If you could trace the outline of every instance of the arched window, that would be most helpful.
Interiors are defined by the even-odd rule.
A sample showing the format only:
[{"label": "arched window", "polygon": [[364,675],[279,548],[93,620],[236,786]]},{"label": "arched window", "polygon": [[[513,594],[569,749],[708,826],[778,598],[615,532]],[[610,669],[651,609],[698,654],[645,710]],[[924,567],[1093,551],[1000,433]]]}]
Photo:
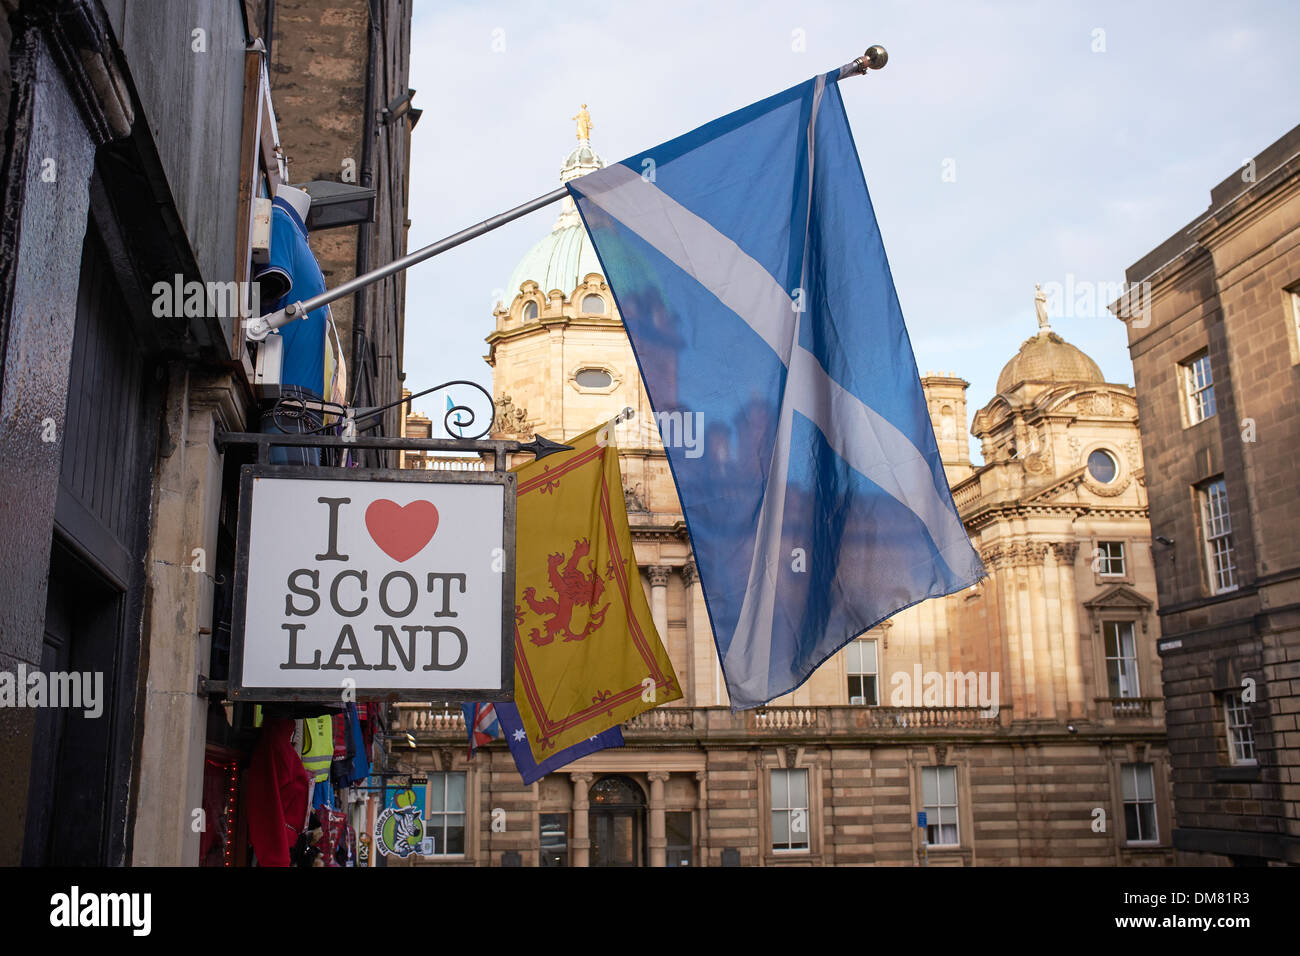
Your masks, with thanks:
[{"label": "arched window", "polygon": [[955,414],[951,406],[945,405],[941,407],[940,416],[940,439],[945,440],[952,440],[957,438],[957,432],[955,418]]},{"label": "arched window", "polygon": [[523,308],[522,317],[524,321],[528,321],[537,320],[539,313],[539,308],[536,301],[528,301]]},{"label": "arched window", "polygon": [[601,296],[597,294],[587,294],[582,301],[582,312],[588,314],[600,314],[602,315],[606,313],[606,306],[605,299]]},{"label": "arched window", "polygon": [[624,776],[603,777],[591,787],[589,793],[589,804],[594,807],[616,806],[633,807],[645,806],[645,794],[635,782]]}]

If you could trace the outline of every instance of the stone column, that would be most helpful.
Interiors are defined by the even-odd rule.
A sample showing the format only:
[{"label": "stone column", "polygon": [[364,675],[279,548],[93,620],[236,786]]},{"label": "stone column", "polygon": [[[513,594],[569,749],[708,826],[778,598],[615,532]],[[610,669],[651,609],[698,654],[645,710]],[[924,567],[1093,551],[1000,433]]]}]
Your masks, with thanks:
[{"label": "stone column", "polygon": [[1056,705],[1054,693],[1054,664],[1051,646],[1053,623],[1047,614],[1045,580],[1045,568],[1046,554],[1050,549],[1048,545],[1036,542],[1026,545],[1026,573],[1029,585],[1028,594],[1031,608],[1036,686],[1038,693],[1039,716],[1050,719],[1056,716]]},{"label": "stone column", "polygon": [[1014,602],[1016,606],[1021,639],[1020,649],[1025,685],[1026,717],[1037,718],[1042,716],[1038,686],[1037,658],[1033,616],[1029,586],[1029,564],[1031,559],[1027,545],[1017,545],[1013,559]]},{"label": "stone column", "polygon": [[1080,632],[1078,626],[1078,608],[1075,589],[1074,566],[1078,545],[1073,542],[1053,544],[1058,562],[1057,568],[1062,616],[1066,679],[1069,699],[1073,702],[1069,712],[1070,716],[1083,716],[1087,711],[1084,677],[1080,654]]},{"label": "stone column", "polygon": [[648,569],[651,586],[651,605],[652,619],[666,650],[668,646],[667,596],[667,583],[672,568],[665,566],[653,566]]},{"label": "stone column", "polygon": [[685,590],[684,601],[686,624],[686,639],[685,672],[678,675],[682,685],[683,699],[682,703],[686,706],[694,706],[701,699],[696,686],[697,662],[696,663],[697,643],[701,636],[698,629],[694,612],[697,593],[698,574],[694,561],[688,559],[680,570]]},{"label": "stone column", "polygon": [[695,845],[693,855],[692,865],[699,866],[708,866],[709,857],[708,796],[707,789],[708,771],[696,771],[697,789],[697,821],[693,835]]},{"label": "stone column", "polygon": [[239,394],[230,375],[193,373],[175,364],[168,387],[164,427],[173,440],[170,451],[161,451],[156,462],[154,510],[147,567],[152,607],[167,610],[146,620],[147,678],[139,693],[143,723],[137,768],[137,800],[132,864],[138,866],[197,866],[201,835],[174,822],[189,819],[193,808],[202,806],[208,699],[198,693],[197,675],[207,675],[213,622],[213,587],[223,480],[223,457],[215,439],[220,431],[237,429],[242,423]]},{"label": "stone column", "polygon": [[1043,597],[1049,629],[1049,650],[1051,663],[1054,698],[1058,718],[1071,715],[1071,697],[1066,678],[1064,635],[1064,620],[1066,613],[1061,604],[1059,589],[1059,573],[1055,547],[1050,546],[1045,549],[1043,572],[1045,589]]},{"label": "stone column", "polygon": [[669,777],[669,771],[653,770],[648,773],[650,784],[649,829],[648,845],[649,849],[649,866],[662,868],[666,866],[666,849],[664,791],[664,785]]},{"label": "stone column", "polygon": [[570,777],[573,785],[573,832],[570,840],[571,854],[571,865],[575,867],[590,867],[589,808],[589,791],[593,775],[589,773],[571,773]]}]

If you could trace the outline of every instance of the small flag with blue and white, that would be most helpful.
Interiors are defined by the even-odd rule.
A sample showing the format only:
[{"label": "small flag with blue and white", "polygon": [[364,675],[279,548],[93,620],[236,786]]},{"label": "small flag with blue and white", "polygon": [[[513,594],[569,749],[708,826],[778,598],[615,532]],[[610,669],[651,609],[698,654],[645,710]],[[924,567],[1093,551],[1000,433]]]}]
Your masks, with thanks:
[{"label": "small flag with blue and white", "polygon": [[[951,498],[891,274],[834,72],[814,79],[568,184],[610,283],[656,414],[684,512],[732,706],[752,709],[795,689],[846,642],[906,606],[963,589],[984,575]],[[674,442],[686,415],[703,424],[704,444]]]}]

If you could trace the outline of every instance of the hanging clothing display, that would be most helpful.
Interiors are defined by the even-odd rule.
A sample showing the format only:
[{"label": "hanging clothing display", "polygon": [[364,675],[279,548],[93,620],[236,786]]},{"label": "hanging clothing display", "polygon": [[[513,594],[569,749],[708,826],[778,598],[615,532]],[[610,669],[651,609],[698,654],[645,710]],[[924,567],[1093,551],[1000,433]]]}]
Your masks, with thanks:
[{"label": "hanging clothing display", "polygon": [[249,836],[260,866],[290,866],[290,851],[305,828],[309,806],[311,779],[291,741],[296,721],[283,718],[266,718],[245,779],[245,799]]},{"label": "hanging clothing display", "polygon": [[[273,312],[297,301],[304,301],[325,291],[323,274],[310,248],[305,224],[291,204],[278,196],[273,202],[269,261],[259,269],[255,277],[259,283],[268,284],[273,292],[284,291],[269,307]],[[331,350],[327,328],[332,322],[328,304],[312,311],[304,318],[294,320],[277,331],[284,343],[280,383],[305,389],[320,399],[333,393],[334,380],[326,380],[326,353]],[[331,360],[333,376],[338,374],[338,366]]]},{"label": "hanging clothing display", "polygon": [[304,765],[317,784],[328,780],[330,767],[334,752],[333,722],[329,714],[316,717],[306,718],[303,722],[304,733],[301,753]]}]

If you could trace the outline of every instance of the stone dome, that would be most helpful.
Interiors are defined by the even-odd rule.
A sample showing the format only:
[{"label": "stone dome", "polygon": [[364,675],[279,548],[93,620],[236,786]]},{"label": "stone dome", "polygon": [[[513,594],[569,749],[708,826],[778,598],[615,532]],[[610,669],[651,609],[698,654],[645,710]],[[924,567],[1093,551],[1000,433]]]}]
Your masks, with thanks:
[{"label": "stone dome", "polygon": [[997,392],[1006,393],[1022,381],[1037,382],[1059,382],[1104,383],[1104,377],[1099,367],[1089,356],[1048,329],[1044,329],[1024,342],[1017,353],[1003,368],[997,379]]},{"label": "stone dome", "polygon": [[[543,294],[559,288],[567,297],[587,274],[602,272],[598,258],[571,196],[562,199],[561,212],[550,234],[534,245],[514,269],[506,286],[507,306],[519,294],[521,284],[530,280],[537,282]],[[581,139],[565,158],[560,175],[562,184],[602,168],[605,164],[586,139]]]}]

